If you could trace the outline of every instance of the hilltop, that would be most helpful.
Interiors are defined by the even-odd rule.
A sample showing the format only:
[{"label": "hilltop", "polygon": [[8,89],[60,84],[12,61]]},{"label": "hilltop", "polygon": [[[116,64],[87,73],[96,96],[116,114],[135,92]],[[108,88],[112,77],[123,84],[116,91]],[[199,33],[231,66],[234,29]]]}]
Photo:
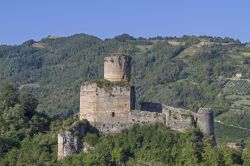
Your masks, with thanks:
[{"label": "hilltop", "polygon": [[[242,138],[250,137],[250,132],[244,129],[250,128],[249,89],[249,82],[244,80],[250,78],[250,49],[248,45],[241,43],[237,40],[226,38],[202,36],[184,36],[179,38],[175,37],[136,38],[125,34],[109,39],[102,40],[96,37],[84,34],[78,34],[68,37],[52,38],[50,37],[37,41],[30,40],[20,45],[14,46],[8,46],[4,45],[0,46],[0,84],[7,81],[14,82],[22,92],[32,92],[39,100],[38,111],[47,113],[51,116],[62,117],[74,114],[79,111],[79,92],[80,86],[83,82],[95,79],[101,79],[103,71],[103,58],[108,55],[115,52],[124,52],[132,57],[132,84],[135,85],[137,93],[137,107],[141,101],[160,102],[172,106],[185,108],[196,112],[199,107],[211,106],[215,111],[217,122],[216,127],[217,137],[226,140],[238,140]],[[240,73],[242,76],[237,80],[231,79]],[[236,130],[240,134],[226,132]]]}]

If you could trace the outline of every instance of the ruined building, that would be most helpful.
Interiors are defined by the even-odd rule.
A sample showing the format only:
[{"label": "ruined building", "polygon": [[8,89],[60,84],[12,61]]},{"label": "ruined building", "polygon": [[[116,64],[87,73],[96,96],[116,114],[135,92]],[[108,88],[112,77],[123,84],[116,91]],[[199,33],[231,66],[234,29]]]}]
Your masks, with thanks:
[{"label": "ruined building", "polygon": [[[80,120],[86,119],[90,125],[96,128],[100,133],[109,133],[118,132],[135,124],[142,124],[163,123],[171,129],[173,130],[182,132],[192,127],[199,127],[203,133],[203,134],[213,136],[214,134],[214,122],[213,111],[209,108],[200,108],[197,113],[183,109],[170,107],[162,104],[147,102],[141,103],[140,111],[135,109],[135,88],[130,85],[131,71],[131,57],[124,55],[114,55],[104,58],[104,80],[100,80],[85,82],[80,89],[80,115],[79,113]],[[77,138],[73,137],[70,133],[63,132],[58,135],[58,159],[71,154],[79,150]],[[73,151],[67,151],[69,146]]]}]

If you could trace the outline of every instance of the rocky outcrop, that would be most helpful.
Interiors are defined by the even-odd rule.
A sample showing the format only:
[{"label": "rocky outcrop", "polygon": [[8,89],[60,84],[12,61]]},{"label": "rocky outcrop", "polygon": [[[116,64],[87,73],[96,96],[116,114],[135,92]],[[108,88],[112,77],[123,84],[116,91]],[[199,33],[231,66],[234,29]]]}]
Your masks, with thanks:
[{"label": "rocky outcrop", "polygon": [[74,153],[79,151],[80,147],[80,141],[78,136],[74,136],[72,132],[70,131],[62,131],[62,132],[58,134],[58,157],[57,155],[58,160],[60,160],[65,157],[74,154]]},{"label": "rocky outcrop", "polygon": [[191,111],[179,108],[176,108],[167,106],[163,106],[163,112],[165,113],[166,117],[166,126],[168,126],[171,130],[180,131],[178,132],[183,132],[190,128],[195,126],[195,120],[192,112]]},{"label": "rocky outcrop", "polygon": [[67,130],[61,131],[58,135],[58,151],[57,155],[58,160],[60,160],[65,157],[73,154],[80,151],[81,147],[82,147],[80,139],[81,139],[81,137],[85,135],[87,131],[88,124],[81,121],[78,121],[71,125],[71,127]]},{"label": "rocky outcrop", "polygon": [[83,142],[82,149],[83,152],[86,153],[90,152],[91,151],[95,150],[95,148],[87,143],[85,142]]}]

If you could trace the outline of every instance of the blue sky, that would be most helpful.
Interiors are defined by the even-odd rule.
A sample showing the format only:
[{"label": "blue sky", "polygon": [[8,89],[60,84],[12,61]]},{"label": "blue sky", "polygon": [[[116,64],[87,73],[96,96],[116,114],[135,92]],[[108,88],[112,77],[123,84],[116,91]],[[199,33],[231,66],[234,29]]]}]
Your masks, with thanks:
[{"label": "blue sky", "polygon": [[72,35],[76,33],[87,33],[102,38],[111,38],[124,32],[136,37],[173,36],[181,36],[185,34],[190,35],[205,35],[225,37],[226,36],[241,40],[243,42],[250,41],[250,0],[1,0],[0,5],[0,44],[19,44],[30,39],[39,40],[49,35],[66,36]]}]

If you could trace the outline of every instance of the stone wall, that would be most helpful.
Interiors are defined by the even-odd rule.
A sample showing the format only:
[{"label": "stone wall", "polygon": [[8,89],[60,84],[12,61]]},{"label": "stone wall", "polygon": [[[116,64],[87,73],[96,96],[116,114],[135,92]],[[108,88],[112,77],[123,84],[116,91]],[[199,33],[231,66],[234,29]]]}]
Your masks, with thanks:
[{"label": "stone wall", "polygon": [[58,151],[57,155],[58,160],[60,160],[65,157],[68,156],[72,155],[72,154],[80,151],[81,147],[80,138],[86,134],[89,126],[87,122],[77,121],[70,126],[68,130],[61,131],[58,135]]},{"label": "stone wall", "polygon": [[62,159],[64,157],[72,155],[74,153],[78,152],[80,147],[80,141],[78,136],[74,136],[72,132],[70,131],[62,131],[62,132],[58,134],[58,151],[57,155],[58,160]]},{"label": "stone wall", "polygon": [[127,121],[113,121],[112,123],[108,122],[102,123],[104,122],[97,122],[95,125],[98,130],[103,133],[115,133],[119,132],[124,129],[132,127],[135,124],[144,125],[149,124],[160,123],[165,124],[165,117],[166,117],[164,113],[151,112],[145,111],[135,110],[133,110],[128,114]]},{"label": "stone wall", "polygon": [[130,87],[129,85],[121,86],[98,87],[97,83],[91,82],[93,83],[86,83],[81,87],[80,98],[80,119],[87,119],[92,125],[98,129],[108,131],[106,130],[112,131],[116,131],[116,128],[112,129],[112,126],[116,125],[125,124],[128,122],[128,118],[130,111],[135,105],[135,98],[134,87]]},{"label": "stone wall", "polygon": [[214,135],[214,117],[213,112],[211,108],[200,108],[197,113],[192,114],[194,115],[198,126],[204,134],[209,135]]},{"label": "stone wall", "polygon": [[166,106],[163,105],[163,112],[166,116],[166,126],[167,126],[172,130],[183,132],[188,129],[195,126],[195,120],[192,112],[188,110]]},{"label": "stone wall", "polygon": [[104,58],[104,79],[111,81],[116,81],[127,80],[129,81],[131,77],[131,57],[129,56],[117,54],[118,55],[115,55],[107,57]]},{"label": "stone wall", "polygon": [[[141,104],[141,110],[135,110],[135,88],[129,85],[128,81],[130,80],[131,66],[131,57],[122,55],[115,55],[117,56],[105,57],[104,62],[104,81],[96,81],[86,82],[81,86],[80,93],[80,120],[86,119],[90,124],[89,129],[96,129],[102,133],[112,133],[119,132],[124,129],[132,127],[135,124],[143,125],[157,123],[163,123],[172,130],[183,132],[188,129],[199,126],[203,134],[214,135],[214,123],[213,110],[206,108],[202,108],[196,113],[183,109],[170,107],[159,103],[145,102]],[[58,160],[59,160],[66,156],[71,155],[79,150],[81,146],[79,142],[79,138],[86,133],[86,125],[82,126],[80,122],[72,125],[70,130],[65,131],[58,133]],[[87,144],[84,151],[88,151],[92,149]]]},{"label": "stone wall", "polygon": [[131,109],[131,98],[130,87],[128,86],[120,87],[122,86],[112,86],[114,87],[104,88],[98,88],[97,91],[97,110],[96,114],[97,122],[104,123],[113,123],[117,122],[124,123],[128,121],[128,115]]},{"label": "stone wall", "polygon": [[96,120],[96,116],[95,116],[97,109],[97,88],[98,88],[96,83],[87,82],[83,85],[81,86],[80,93],[80,120],[85,119],[86,119],[90,122],[95,122]]},{"label": "stone wall", "polygon": [[163,113],[153,112],[137,110],[133,110],[132,112],[131,110],[131,113],[129,117],[129,123],[132,124],[142,124],[142,125],[146,124],[161,123],[165,124],[166,118],[165,114]]}]

